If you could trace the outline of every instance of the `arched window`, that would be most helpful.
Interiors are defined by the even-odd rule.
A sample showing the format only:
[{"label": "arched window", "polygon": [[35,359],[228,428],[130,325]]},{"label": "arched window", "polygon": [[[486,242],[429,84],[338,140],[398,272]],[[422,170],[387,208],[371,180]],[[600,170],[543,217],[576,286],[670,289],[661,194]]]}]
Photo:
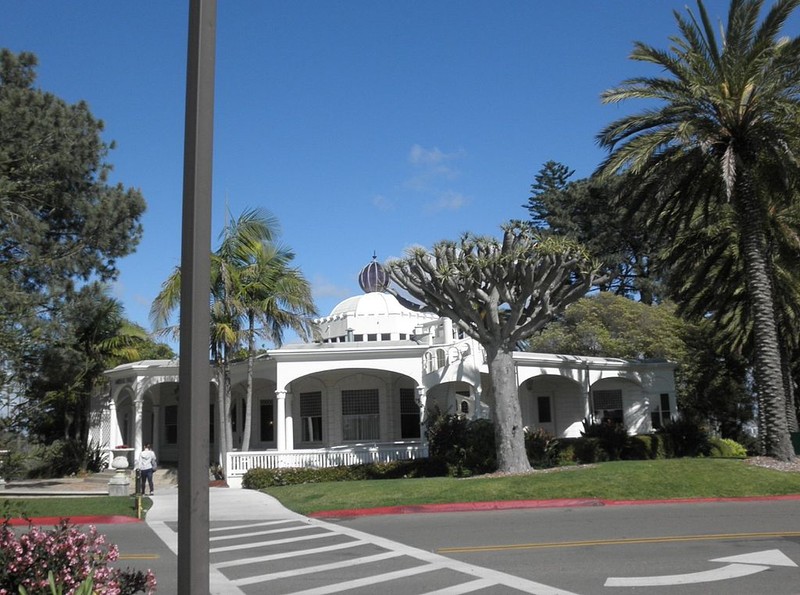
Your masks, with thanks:
[{"label": "arched window", "polygon": [[437,365],[437,369],[446,366],[446,354],[444,349],[436,349]]}]

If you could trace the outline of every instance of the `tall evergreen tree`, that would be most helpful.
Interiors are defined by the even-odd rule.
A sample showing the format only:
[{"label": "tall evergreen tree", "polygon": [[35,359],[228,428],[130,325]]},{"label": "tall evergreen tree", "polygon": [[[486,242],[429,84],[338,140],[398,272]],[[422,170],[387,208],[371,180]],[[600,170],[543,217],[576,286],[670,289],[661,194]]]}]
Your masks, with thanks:
[{"label": "tall evergreen tree", "polygon": [[51,333],[45,326],[60,324],[61,311],[73,297],[75,283],[95,279],[108,282],[118,276],[117,260],[133,251],[143,234],[140,219],[145,209],[144,199],[138,190],[107,184],[111,166],[105,160],[113,145],[102,141],[103,122],[94,118],[85,102],[70,104],[52,94],[35,87],[37,59],[32,53],[17,54],[4,48],[0,54],[0,356],[6,363],[0,382],[13,378],[20,381],[20,366],[30,367],[42,347],[38,339]]},{"label": "tall evergreen tree", "polygon": [[97,282],[82,287],[60,312],[59,324],[48,327],[48,332],[36,351],[35,365],[30,368],[26,392],[25,425],[29,434],[45,443],[60,439],[72,443],[79,452],[88,445],[90,399],[103,382],[103,371],[119,363],[140,359],[139,347],[148,343],[145,331],[125,320],[121,303],[108,295],[108,287]]},{"label": "tall evergreen tree", "polygon": [[647,231],[640,215],[626,213],[620,205],[626,198],[622,177],[603,179],[595,177],[571,181],[573,171],[559,163],[548,161],[536,175],[527,207],[534,226],[572,237],[585,246],[593,256],[603,263],[609,280],[599,289],[634,298],[649,305],[665,298],[657,266],[660,245],[654,236]]}]

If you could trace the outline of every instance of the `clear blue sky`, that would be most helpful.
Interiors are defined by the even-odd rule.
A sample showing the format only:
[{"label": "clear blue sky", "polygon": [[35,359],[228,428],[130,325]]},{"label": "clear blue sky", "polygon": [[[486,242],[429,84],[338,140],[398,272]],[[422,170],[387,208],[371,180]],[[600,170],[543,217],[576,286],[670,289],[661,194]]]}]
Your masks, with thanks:
[{"label": "clear blue sky", "polygon": [[[376,251],[379,260],[401,255],[407,246],[457,238],[464,231],[496,235],[502,222],[523,217],[532,178],[546,160],[561,161],[576,170],[576,178],[589,176],[604,156],[594,140],[602,126],[637,106],[603,106],[599,93],[628,77],[658,71],[627,59],[635,39],[665,49],[676,30],[672,10],[685,12],[686,0],[428,1],[219,0],[218,18],[212,246],[224,221],[225,201],[235,215],[255,205],[270,210],[281,221],[282,241],[297,253],[296,261],[310,281],[321,316],[342,299],[359,292],[356,275]],[[140,188],[147,201],[143,238],[136,253],[120,261],[121,274],[113,293],[124,303],[128,317],[149,329],[148,310],[162,283],[179,262],[188,2],[82,0],[76,3],[8,0],[1,9],[0,46],[33,52],[39,57],[38,85],[72,102],[83,98],[106,124],[105,140],[117,142],[107,160],[114,165],[113,181]],[[710,0],[705,3],[714,19],[725,18],[728,0]],[[797,17],[786,33],[798,35]]]}]

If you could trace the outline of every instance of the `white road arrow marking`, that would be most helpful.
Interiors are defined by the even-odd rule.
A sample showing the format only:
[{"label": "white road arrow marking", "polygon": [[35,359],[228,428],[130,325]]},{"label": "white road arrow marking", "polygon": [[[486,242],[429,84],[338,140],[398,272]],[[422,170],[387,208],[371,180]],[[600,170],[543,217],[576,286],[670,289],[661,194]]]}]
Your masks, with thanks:
[{"label": "white road arrow marking", "polygon": [[767,550],[740,555],[713,559],[709,561],[714,562],[723,562],[749,564],[776,566],[797,567],[797,564],[795,563],[778,549]]},{"label": "white road arrow marking", "polygon": [[714,570],[683,574],[673,575],[642,577],[609,577],[605,583],[606,587],[662,586],[701,583],[738,578],[754,574],[766,570],[771,566],[798,567],[795,563],[779,550],[775,549],[722,558],[712,559],[711,562],[729,562],[725,567]]}]

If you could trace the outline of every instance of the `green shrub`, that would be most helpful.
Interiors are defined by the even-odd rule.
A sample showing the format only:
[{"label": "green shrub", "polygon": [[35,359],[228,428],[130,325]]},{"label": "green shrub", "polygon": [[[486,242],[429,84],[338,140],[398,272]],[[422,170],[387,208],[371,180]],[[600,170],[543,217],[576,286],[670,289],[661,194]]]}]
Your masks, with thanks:
[{"label": "green shrub", "polygon": [[650,436],[635,435],[629,437],[621,454],[621,458],[624,460],[646,460],[652,458],[650,455]]},{"label": "green shrub", "polygon": [[23,473],[25,466],[25,456],[21,453],[11,450],[10,450],[4,454],[0,454],[0,479],[10,480],[23,477]]},{"label": "green shrub", "polygon": [[423,459],[331,467],[299,467],[274,469],[254,468],[246,472],[242,480],[242,488],[259,490],[269,487],[314,483],[366,480],[429,477],[445,476],[448,472],[447,464],[440,458]]},{"label": "green shrub", "polygon": [[583,423],[584,429],[581,433],[583,437],[596,439],[599,441],[599,445],[606,453],[606,460],[620,460],[627,445],[629,437],[623,425],[616,423],[603,423],[597,424],[589,423],[585,420]]},{"label": "green shrub", "polygon": [[710,456],[722,458],[747,458],[747,450],[745,447],[734,440],[725,438],[712,437],[709,441],[710,443]]},{"label": "green shrub", "polygon": [[577,461],[575,451],[575,447],[573,443],[568,443],[563,439],[559,439],[555,441],[556,443],[556,459],[555,466],[561,466],[574,465]]},{"label": "green shrub", "polygon": [[85,444],[73,439],[57,440],[48,445],[38,445],[35,449],[27,475],[32,478],[41,478],[62,477],[74,475],[80,472],[98,472],[104,470],[105,466],[103,455],[103,451],[98,443]]},{"label": "green shrub", "polygon": [[748,456],[756,456],[760,454],[760,446],[757,438],[745,432],[741,432],[733,439],[745,448]]},{"label": "green shrub", "polygon": [[497,462],[494,424],[490,421],[485,419],[478,419],[467,422],[466,428],[464,450],[464,467],[472,474],[480,474],[491,473],[497,470]]},{"label": "green shrub", "polygon": [[466,453],[464,446],[466,442],[466,432],[467,420],[458,416],[444,413],[437,407],[427,410],[426,427],[426,435],[428,442],[429,456],[443,460],[456,471],[456,475],[462,474],[465,465]]},{"label": "green shrub", "polygon": [[708,456],[711,448],[708,433],[699,421],[687,416],[683,416],[677,419],[666,422],[659,432],[664,437],[667,456],[676,458],[687,457]]},{"label": "green shrub", "polygon": [[525,444],[527,456],[532,467],[537,468],[549,468],[558,465],[559,461],[559,443],[554,436],[542,428],[537,428],[531,431],[526,428],[525,437]]},{"label": "green shrub", "polygon": [[427,410],[426,421],[426,434],[430,456],[443,458],[447,460],[451,459],[457,446],[463,445],[466,439],[466,419],[455,415],[443,413],[437,406]]},{"label": "green shrub", "polygon": [[590,464],[600,462],[608,461],[608,455],[599,438],[587,437],[583,437],[575,440],[572,444],[574,450],[576,462],[583,464]]},{"label": "green shrub", "polygon": [[430,456],[445,461],[450,469],[450,475],[459,476],[488,473],[495,471],[497,467],[494,429],[492,421],[481,419],[470,421],[458,415],[444,414],[437,408],[428,410],[426,425],[426,433]]}]

